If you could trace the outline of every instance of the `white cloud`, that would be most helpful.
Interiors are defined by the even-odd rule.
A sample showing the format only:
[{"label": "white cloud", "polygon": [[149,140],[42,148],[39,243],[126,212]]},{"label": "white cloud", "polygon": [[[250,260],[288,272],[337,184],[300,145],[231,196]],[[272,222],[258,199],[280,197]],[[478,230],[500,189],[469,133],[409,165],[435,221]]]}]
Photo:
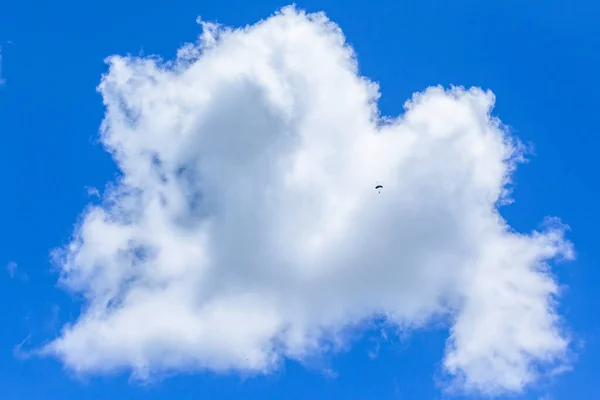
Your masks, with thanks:
[{"label": "white cloud", "polygon": [[11,261],[6,265],[6,269],[8,273],[11,278],[14,278],[18,267],[16,263],[12,261]]},{"label": "white cloud", "polygon": [[28,276],[23,270],[16,262],[12,261],[10,261],[6,266],[6,270],[10,278],[17,278],[21,280],[22,281],[26,281],[30,278]]},{"label": "white cloud", "polygon": [[[404,115],[382,124],[377,111],[378,86],[357,74],[357,63],[339,28],[320,14],[307,15],[290,7],[254,26],[233,30],[206,23],[199,44],[183,46],[176,62],[164,63],[152,58],[110,57],[110,68],[99,87],[107,109],[101,137],[124,174],[105,194],[105,205],[87,209],[71,243],[57,255],[65,288],[84,294],[88,305],[78,320],[45,348],[79,373],[100,373],[129,367],[141,378],[158,372],[200,369],[269,372],[284,357],[300,359],[344,344],[344,329],[379,314],[406,331],[426,324],[434,318],[447,317],[453,322],[443,366],[463,388],[487,392],[518,391],[536,378],[536,364],[559,362],[569,347],[553,308],[557,288],[546,263],[556,257],[572,258],[571,244],[563,238],[564,227],[552,219],[542,231],[526,234],[515,233],[497,213],[498,202],[504,200],[511,173],[520,156],[519,146],[490,114],[495,96],[479,89],[429,87],[406,103]],[[375,181],[385,185],[381,195],[374,190]]]}]

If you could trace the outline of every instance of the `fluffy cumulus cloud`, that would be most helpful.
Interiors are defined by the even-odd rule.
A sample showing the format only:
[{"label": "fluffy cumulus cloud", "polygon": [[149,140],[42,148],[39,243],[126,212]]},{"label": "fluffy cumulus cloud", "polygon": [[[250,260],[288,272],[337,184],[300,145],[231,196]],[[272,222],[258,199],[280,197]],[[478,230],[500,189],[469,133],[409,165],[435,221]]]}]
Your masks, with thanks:
[{"label": "fluffy cumulus cloud", "polygon": [[[237,30],[206,23],[197,43],[183,46],[172,63],[153,58],[109,57],[109,70],[98,86],[107,109],[100,136],[123,175],[103,193],[103,204],[85,209],[71,242],[55,254],[64,287],[83,296],[87,304],[80,317],[45,348],[78,373],[102,373],[129,367],[141,378],[166,371],[197,370],[270,372],[285,358],[300,359],[337,348],[348,328],[377,316],[402,330],[416,329],[440,317],[452,323],[442,366],[461,388],[484,391],[518,391],[537,378],[540,366],[561,360],[569,346],[554,307],[558,288],[548,266],[553,259],[573,256],[562,225],[552,219],[539,231],[523,234],[512,231],[496,210],[507,199],[511,174],[521,157],[520,146],[491,114],[495,95],[479,89],[429,87],[406,102],[402,116],[382,119],[377,109],[378,85],[358,75],[357,61],[338,27],[321,14],[307,14],[288,7],[262,22]],[[379,194],[374,188],[377,182],[385,187]]]}]

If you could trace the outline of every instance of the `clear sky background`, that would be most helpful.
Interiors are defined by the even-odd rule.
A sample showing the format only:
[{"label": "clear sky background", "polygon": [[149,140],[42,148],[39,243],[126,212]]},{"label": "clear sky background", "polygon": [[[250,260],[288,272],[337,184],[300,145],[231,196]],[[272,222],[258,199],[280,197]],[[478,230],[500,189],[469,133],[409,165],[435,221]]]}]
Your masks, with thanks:
[{"label": "clear sky background", "polygon": [[[304,367],[292,361],[264,377],[250,377],[237,373],[193,373],[180,369],[166,378],[145,385],[131,380],[128,370],[78,377],[57,357],[22,356],[21,351],[38,348],[58,337],[65,324],[75,322],[83,304],[81,297],[57,287],[58,273],[50,261],[50,251],[69,242],[75,224],[89,202],[99,202],[87,188],[102,188],[119,174],[119,168],[99,141],[98,131],[106,109],[96,88],[107,69],[104,59],[112,55],[156,55],[172,60],[183,43],[194,42],[202,30],[195,17],[233,27],[249,26],[273,14],[288,3],[235,1],[204,2],[175,0],[157,3],[109,0],[101,2],[7,2],[0,13],[1,78],[0,95],[0,178],[5,188],[0,199],[2,214],[0,263],[6,267],[0,277],[0,309],[3,322],[0,332],[0,399],[425,399],[444,398],[442,363],[449,325],[435,322],[401,337],[382,338],[379,328],[367,331],[342,352]],[[537,380],[512,399],[595,399],[600,395],[600,341],[598,247],[598,164],[595,158],[600,141],[597,128],[600,52],[600,6],[590,1],[498,2],[388,1],[376,0],[368,2],[301,1],[296,6],[309,12],[323,11],[340,29],[356,52],[360,74],[379,84],[381,96],[378,104],[382,114],[396,116],[414,93],[436,85],[475,86],[492,90],[496,97],[493,113],[533,150],[514,175],[513,203],[499,210],[514,231],[528,233],[537,228],[546,216],[556,216],[571,228],[566,234],[577,252],[575,261],[555,264],[552,271],[562,289],[557,309],[570,335],[569,370]]]}]

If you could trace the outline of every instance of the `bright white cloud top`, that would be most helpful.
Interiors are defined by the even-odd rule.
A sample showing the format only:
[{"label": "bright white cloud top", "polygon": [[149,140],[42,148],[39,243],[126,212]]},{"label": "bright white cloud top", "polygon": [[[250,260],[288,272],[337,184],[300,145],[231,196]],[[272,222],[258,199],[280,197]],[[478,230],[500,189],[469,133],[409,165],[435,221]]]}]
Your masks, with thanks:
[{"label": "bright white cloud top", "polygon": [[[326,342],[351,325],[382,314],[401,329],[414,329],[444,315],[452,324],[443,365],[463,388],[484,391],[518,391],[537,378],[537,364],[561,361],[569,346],[554,308],[558,288],[547,263],[556,257],[571,258],[573,253],[560,224],[552,222],[542,231],[524,235],[513,231],[498,214],[497,205],[505,200],[511,173],[521,156],[519,147],[490,113],[495,96],[477,88],[430,88],[413,96],[398,119],[382,122],[377,110],[378,85],[358,75],[357,62],[340,29],[321,14],[308,15],[293,8],[287,8],[254,26],[233,30],[206,23],[198,44],[183,46],[175,62],[163,63],[153,58],[110,57],[110,69],[99,86],[107,109],[101,138],[122,171],[122,179],[106,192],[104,205],[87,208],[71,242],[58,256],[64,286],[85,296],[87,306],[78,320],[45,348],[80,373],[100,373],[127,367],[142,377],[158,372],[196,369],[270,371],[285,357],[298,359],[323,351]],[[381,194],[373,189],[377,181],[385,186]]]}]

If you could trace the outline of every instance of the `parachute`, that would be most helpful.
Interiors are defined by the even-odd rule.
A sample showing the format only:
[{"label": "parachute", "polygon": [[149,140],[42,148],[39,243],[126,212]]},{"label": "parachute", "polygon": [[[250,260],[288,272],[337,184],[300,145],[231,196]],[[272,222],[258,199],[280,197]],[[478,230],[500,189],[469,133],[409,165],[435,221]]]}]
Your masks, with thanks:
[{"label": "parachute", "polygon": [[380,194],[382,187],[383,189],[383,186],[379,184],[378,183],[375,187],[376,191],[377,189]]}]

